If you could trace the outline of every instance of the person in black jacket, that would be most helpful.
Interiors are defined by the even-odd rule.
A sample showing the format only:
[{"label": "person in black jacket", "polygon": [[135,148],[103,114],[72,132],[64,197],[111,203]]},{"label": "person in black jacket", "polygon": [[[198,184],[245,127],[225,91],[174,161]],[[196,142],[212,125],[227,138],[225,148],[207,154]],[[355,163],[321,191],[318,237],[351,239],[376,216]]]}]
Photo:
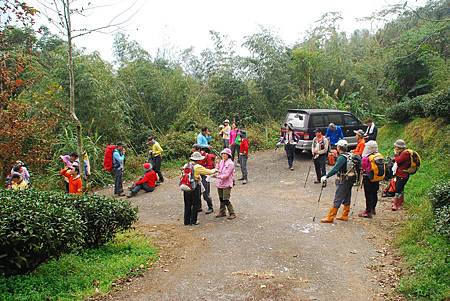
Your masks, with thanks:
[{"label": "person in black jacket", "polygon": [[366,122],[367,126],[368,126],[365,133],[364,132],[364,137],[366,141],[372,141],[370,140],[376,141],[377,135],[377,131],[378,131],[376,126],[372,119],[369,118]]}]

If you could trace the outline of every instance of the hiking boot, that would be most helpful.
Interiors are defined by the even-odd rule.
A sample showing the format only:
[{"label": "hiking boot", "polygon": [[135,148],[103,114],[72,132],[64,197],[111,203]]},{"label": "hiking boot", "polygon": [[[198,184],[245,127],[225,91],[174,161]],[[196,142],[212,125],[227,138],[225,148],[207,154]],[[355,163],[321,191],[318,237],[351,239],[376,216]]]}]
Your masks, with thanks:
[{"label": "hiking boot", "polygon": [[320,180],[316,180],[315,179],[314,184],[320,184],[322,182]]},{"label": "hiking boot", "polygon": [[350,205],[344,205],[344,208],[341,216],[336,218],[338,220],[344,221],[348,221],[349,217],[350,209]]},{"label": "hiking boot", "polygon": [[226,219],[231,220],[236,218],[236,215],[234,214],[230,214],[230,216]]},{"label": "hiking boot", "polygon": [[337,208],[332,207],[329,211],[326,217],[320,220],[323,223],[333,223],[333,222],[338,210]]},{"label": "hiking boot", "polygon": [[229,200],[228,200],[226,204],[226,206],[228,210],[230,217],[234,215],[235,215],[233,206],[232,205]]},{"label": "hiking boot", "polygon": [[213,208],[208,208],[206,212],[205,213],[206,215],[210,214],[214,212]]},{"label": "hiking boot", "polygon": [[243,180],[243,183],[242,184],[244,185],[248,183],[247,180]]},{"label": "hiking boot", "polygon": [[367,218],[372,218],[371,213],[369,213],[369,212],[365,210],[365,211],[362,212],[358,214],[358,217]]},{"label": "hiking boot", "polygon": [[242,177],[237,180],[240,181],[246,180]]}]

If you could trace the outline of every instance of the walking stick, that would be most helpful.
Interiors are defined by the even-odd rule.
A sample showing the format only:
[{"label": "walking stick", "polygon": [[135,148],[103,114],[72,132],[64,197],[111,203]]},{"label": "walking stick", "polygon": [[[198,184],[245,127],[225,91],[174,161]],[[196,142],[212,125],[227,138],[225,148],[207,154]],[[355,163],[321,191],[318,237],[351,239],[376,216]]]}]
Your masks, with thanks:
[{"label": "walking stick", "polygon": [[308,171],[306,179],[305,178],[304,188],[306,188],[306,186],[309,176],[311,168],[311,166],[310,164]]},{"label": "walking stick", "polygon": [[356,203],[359,190],[362,185],[363,177],[361,174],[360,177],[361,178],[359,183],[358,184],[358,185],[355,197],[352,208],[350,215],[352,218],[353,214],[355,207]]},{"label": "walking stick", "polygon": [[319,205],[323,190],[326,186],[327,185],[326,182],[323,182],[321,186],[321,188],[319,196],[315,210],[313,218],[313,222],[315,222],[317,212]]}]

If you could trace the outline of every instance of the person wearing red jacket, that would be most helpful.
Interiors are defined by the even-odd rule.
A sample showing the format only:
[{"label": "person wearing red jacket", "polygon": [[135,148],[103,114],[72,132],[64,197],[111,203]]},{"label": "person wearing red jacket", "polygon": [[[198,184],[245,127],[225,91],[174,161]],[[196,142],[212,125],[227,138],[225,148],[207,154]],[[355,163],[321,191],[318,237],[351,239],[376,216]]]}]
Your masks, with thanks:
[{"label": "person wearing red jacket", "polygon": [[392,206],[391,207],[392,211],[396,211],[402,207],[404,200],[404,188],[409,179],[409,175],[406,171],[411,165],[411,158],[409,153],[406,149],[406,144],[404,140],[398,139],[394,144],[394,151],[395,153],[394,160],[397,166],[395,174],[396,180],[396,189],[395,196],[392,202]]},{"label": "person wearing red jacket", "polygon": [[[214,169],[215,167],[215,160],[216,156],[214,154],[205,152],[200,145],[196,144],[193,145],[192,153],[197,152],[198,152],[205,158],[197,163],[201,164],[200,165],[208,169]],[[207,204],[208,208],[205,214],[210,214],[214,212],[212,199],[210,193],[211,189],[210,188],[210,183],[207,179],[207,175],[201,175],[201,181],[204,188],[204,190],[202,194],[204,199]],[[203,210],[200,203],[200,207],[198,210],[199,212],[203,211]]]},{"label": "person wearing red jacket", "polygon": [[152,169],[152,165],[149,163],[145,163],[143,164],[144,172],[144,176],[139,179],[138,181],[133,184],[130,195],[126,196],[130,198],[134,196],[142,189],[146,192],[153,192],[156,186],[156,182],[158,181],[158,176],[154,170]]},{"label": "person wearing red jacket", "polygon": [[239,152],[239,162],[242,174],[242,177],[238,180],[242,180],[244,185],[247,184],[248,180],[247,162],[248,158],[249,150],[249,142],[248,140],[246,131],[241,130],[240,132],[241,142]]}]

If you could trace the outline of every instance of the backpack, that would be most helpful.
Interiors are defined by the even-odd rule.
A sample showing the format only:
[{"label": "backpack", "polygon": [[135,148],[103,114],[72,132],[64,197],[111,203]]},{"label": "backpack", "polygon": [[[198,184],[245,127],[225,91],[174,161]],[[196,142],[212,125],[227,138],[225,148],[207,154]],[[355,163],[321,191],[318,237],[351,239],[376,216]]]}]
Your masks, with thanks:
[{"label": "backpack", "polygon": [[330,166],[334,166],[336,162],[336,159],[338,155],[336,150],[335,149],[331,149],[330,152],[329,152],[327,157],[328,163]]},{"label": "backpack", "polygon": [[371,169],[371,173],[370,171],[369,178],[370,182],[379,182],[385,179],[386,173],[386,163],[384,158],[380,153],[376,153],[375,154],[371,154],[368,158],[370,163]]},{"label": "backpack", "polygon": [[395,162],[392,158],[388,157],[387,158],[385,161],[386,161],[386,165],[385,178],[383,179],[388,180],[394,178],[393,167]]},{"label": "backpack", "polygon": [[361,165],[361,158],[359,155],[355,155],[348,153],[343,153],[345,154],[341,154],[346,158],[346,169],[345,176],[348,178],[354,178],[356,181],[356,177],[358,174],[359,169],[360,171]]},{"label": "backpack", "polygon": [[387,186],[383,191],[382,193],[382,197],[393,197],[395,196],[396,188],[396,179],[394,176],[389,182]]},{"label": "backpack", "polygon": [[116,148],[116,146],[114,145],[107,145],[104,153],[103,168],[104,170],[108,172],[112,172],[113,168],[113,153]]},{"label": "backpack", "polygon": [[415,174],[420,167],[421,163],[421,158],[419,154],[415,151],[410,149],[405,150],[409,153],[410,157],[410,167],[404,170],[406,173],[411,174]]},{"label": "backpack", "polygon": [[195,180],[194,173],[194,166],[192,163],[188,163],[184,165],[180,179],[179,186],[182,191],[187,192],[191,192],[196,189],[197,184]]}]

